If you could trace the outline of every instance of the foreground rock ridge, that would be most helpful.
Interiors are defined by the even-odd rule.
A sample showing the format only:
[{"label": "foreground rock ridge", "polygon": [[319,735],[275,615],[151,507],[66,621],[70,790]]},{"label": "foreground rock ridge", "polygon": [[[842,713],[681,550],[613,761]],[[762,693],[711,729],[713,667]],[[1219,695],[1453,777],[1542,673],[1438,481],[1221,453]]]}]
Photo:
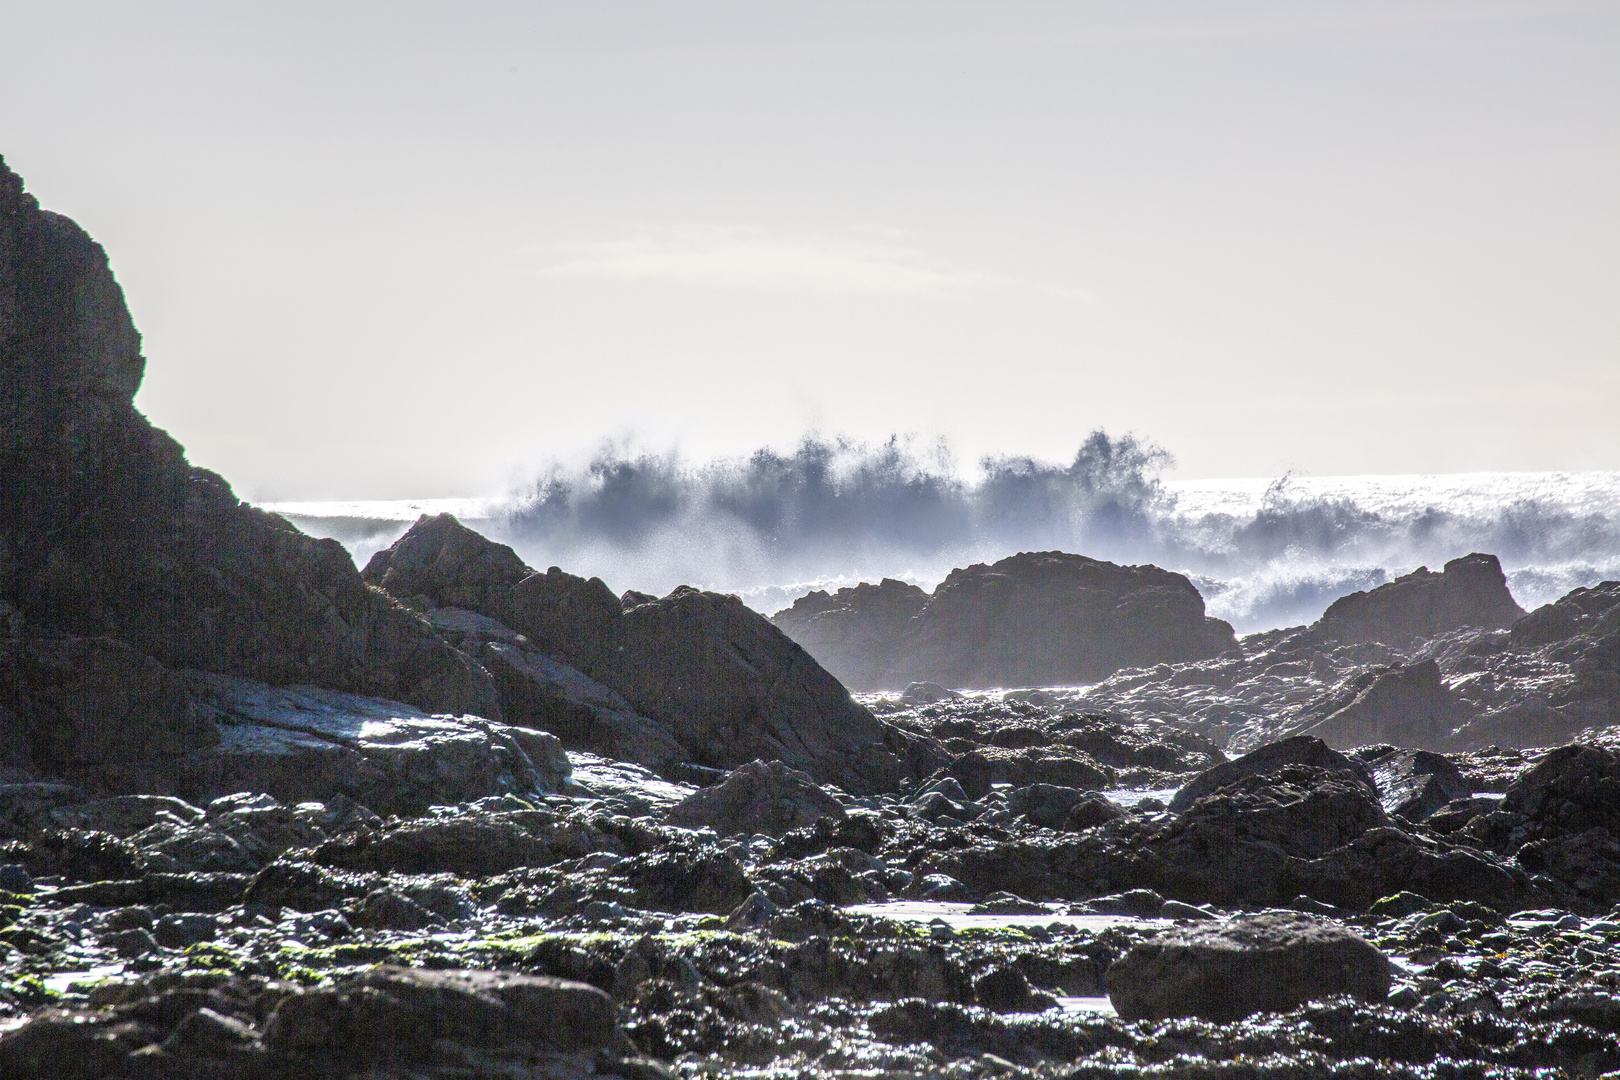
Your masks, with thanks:
[{"label": "foreground rock ridge", "polygon": [[104,253],[71,222],[41,210],[0,162],[0,480],[0,1080],[786,1077],[1602,1077],[1620,1067],[1620,581],[1521,613],[1493,556],[1474,554],[1337,602],[1317,624],[1235,639],[1180,574],[1043,552],[959,570],[931,594],[894,580],[808,597],[771,623],[733,598],[682,587],[662,599],[547,569],[443,516],[423,518],[359,574],[340,549],[242,504],[130,406],[145,361]]}]

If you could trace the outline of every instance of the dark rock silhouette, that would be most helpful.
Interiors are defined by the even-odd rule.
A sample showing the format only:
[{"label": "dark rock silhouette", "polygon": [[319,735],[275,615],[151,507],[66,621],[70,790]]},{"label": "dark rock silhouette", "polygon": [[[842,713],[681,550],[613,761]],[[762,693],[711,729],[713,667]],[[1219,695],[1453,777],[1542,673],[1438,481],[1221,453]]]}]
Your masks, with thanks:
[{"label": "dark rock silhouette", "polygon": [[899,689],[917,680],[951,687],[1044,686],[1095,682],[1122,668],[1207,659],[1236,646],[1231,626],[1205,615],[1203,599],[1185,576],[1150,566],[1122,566],[1066,552],[1021,553],[996,562],[954,570],[930,595],[897,580],[809,595],[775,616],[774,621],[858,689]]},{"label": "dark rock silhouette", "polygon": [[887,577],[875,585],[864,582],[829,594],[824,590],[813,591],[771,619],[845,684],[854,688],[891,688],[909,681],[892,674],[900,661],[912,620],[928,603],[929,593],[919,587]]},{"label": "dark rock silhouette", "polygon": [[1429,638],[1458,628],[1507,629],[1525,614],[1509,593],[1499,561],[1495,555],[1475,553],[1447,562],[1438,574],[1423,567],[1367,592],[1354,592],[1333,602],[1313,628],[1320,636],[1346,643],[1369,642],[1402,645],[1416,638]]},{"label": "dark rock silhouette", "polygon": [[[523,635],[522,646],[553,657],[616,692],[638,714],[652,720],[698,764],[732,768],[754,760],[776,761],[852,791],[889,790],[908,777],[931,772],[939,757],[926,742],[877,720],[802,648],[735,597],[683,587],[660,599],[626,606],[599,578],[583,579],[554,567],[543,573],[526,570],[509,549],[486,540],[446,515],[422,518],[394,546],[377,554],[365,569],[365,579],[414,602],[467,606]],[[503,677],[506,703],[519,707],[522,699]],[[595,747],[614,756],[628,756],[617,742]],[[598,735],[615,741],[621,732],[604,723]]]},{"label": "dark rock silhouette", "polygon": [[403,700],[435,712],[474,712],[498,718],[495,689],[487,674],[439,638],[418,616],[363,582],[339,543],[306,537],[283,519],[242,504],[218,475],[188,465],[180,444],[150,424],[131,404],[145,368],[138,337],[103,249],[66,217],[44,211],[0,160],[0,509],[0,629],[0,695],[14,713],[53,718],[51,695],[31,674],[31,657],[44,639],[112,638],[170,668],[195,668],[281,684],[302,683]]}]

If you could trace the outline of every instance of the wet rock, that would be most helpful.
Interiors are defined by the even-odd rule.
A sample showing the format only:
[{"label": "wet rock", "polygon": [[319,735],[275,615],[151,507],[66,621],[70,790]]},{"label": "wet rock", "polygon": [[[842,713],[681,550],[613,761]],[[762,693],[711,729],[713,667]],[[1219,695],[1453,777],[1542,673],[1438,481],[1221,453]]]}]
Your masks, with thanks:
[{"label": "wet rock", "polygon": [[381,966],[331,990],[307,992],[283,998],[265,1025],[265,1043],[272,1053],[285,1060],[350,1071],[424,1064],[434,1059],[437,1046],[452,1045],[479,1059],[533,1060],[540,1053],[629,1050],[616,1024],[611,998],[593,986],[554,978],[485,971],[431,971]]},{"label": "wet rock", "polygon": [[1061,826],[1064,831],[1078,832],[1108,823],[1123,816],[1125,812],[1101,793],[1092,793],[1090,796],[1076,803],[1065,813]]},{"label": "wet rock", "polygon": [[659,911],[729,913],[753,893],[754,889],[734,856],[711,848],[696,851],[676,849],[641,858],[629,869],[628,880],[634,892],[635,906]]},{"label": "wet rock", "polygon": [[417,931],[439,923],[440,919],[423,905],[390,889],[378,889],[367,894],[355,911],[354,924],[364,928],[373,929],[405,931]]},{"label": "wet rock", "polygon": [[1372,768],[1381,801],[1387,813],[1411,821],[1423,820],[1438,810],[1470,795],[1471,787],[1455,764],[1446,756],[1422,750],[1389,750],[1361,759]]},{"label": "wet rock", "polygon": [[138,878],[123,880],[104,880],[58,888],[54,896],[61,903],[83,903],[98,907],[123,907],[127,905],[166,905],[172,910],[187,912],[219,912],[240,901],[245,891],[254,879],[253,875],[232,873],[177,873],[147,872]]},{"label": "wet rock", "polygon": [[185,948],[196,943],[214,940],[217,935],[217,922],[208,915],[173,913],[165,915],[156,921],[152,928],[153,936],[159,944],[167,948]]},{"label": "wet rock", "polygon": [[35,891],[32,877],[25,866],[19,863],[0,864],[0,890],[16,894],[27,894]]},{"label": "wet rock", "polygon": [[525,866],[545,866],[614,845],[608,838],[581,822],[561,820],[546,810],[505,814],[468,814],[440,819],[428,818],[407,820],[377,832],[366,830],[325,842],[307,854],[313,862],[346,870],[413,873],[447,872],[471,876],[486,876]]},{"label": "wet rock", "polygon": [[21,863],[35,877],[60,877],[68,881],[94,881],[110,879],[127,879],[137,876],[139,861],[137,851],[128,841],[104,833],[74,829],[42,834],[25,843],[14,842],[0,846],[0,859]]},{"label": "wet rock", "polygon": [[223,675],[198,678],[199,701],[219,723],[219,745],[169,761],[159,780],[203,803],[226,792],[251,791],[270,795],[285,803],[328,800],[342,794],[383,813],[420,814],[430,805],[464,802],[495,793],[557,791],[566,777],[566,757],[557,741],[544,733],[470,716],[431,715],[400,702],[308,687],[276,687]]},{"label": "wet rock", "polygon": [[687,760],[691,755],[661,724],[641,715],[616,691],[546,653],[522,643],[485,642],[476,653],[500,689],[503,713],[508,719],[552,732],[569,747],[587,750],[616,759],[637,762],[660,770]]},{"label": "wet rock", "polygon": [[1196,800],[1247,776],[1263,775],[1287,765],[1301,765],[1333,772],[1349,774],[1366,786],[1370,791],[1377,792],[1371,773],[1365,766],[1346,757],[1316,737],[1301,735],[1271,743],[1231,761],[1225,762],[1207,770],[1179,789],[1169,804],[1169,809],[1176,814],[1184,811]]},{"label": "wet rock", "polygon": [[[1049,829],[1065,828],[1068,814],[1078,805],[1102,797],[1094,791],[1048,784],[1035,784],[1009,790],[1006,797],[1008,812],[1024,815],[1032,824]],[[1080,824],[1078,828],[1089,827]]]},{"label": "wet rock", "polygon": [[688,828],[710,827],[722,835],[759,834],[779,836],[790,830],[811,825],[823,817],[843,818],[844,807],[803,773],[776,762],[755,761],[734,769],[721,783],[699,790],[669,812],[668,822]]},{"label": "wet rock", "polygon": [[1400,667],[1379,674],[1353,700],[1308,729],[1309,733],[1340,749],[1382,743],[1421,748],[1436,748],[1448,745],[1453,730],[1467,720],[1471,712],[1462,699],[1443,684],[1439,665],[1431,659]]},{"label": "wet rock", "polygon": [[1476,553],[1447,562],[1439,575],[1423,568],[1367,592],[1355,592],[1333,602],[1313,628],[1318,635],[1344,642],[1381,642],[1398,646],[1416,638],[1429,638],[1458,628],[1507,629],[1525,614],[1510,595],[1497,557]]},{"label": "wet rock", "polygon": [[1050,995],[1032,990],[1026,977],[1016,966],[1007,965],[993,968],[973,980],[973,992],[977,1003],[996,1012],[1037,1012],[1057,1006],[1057,1001]]},{"label": "wet rock", "polygon": [[169,796],[139,795],[121,795],[60,807],[50,812],[50,818],[58,827],[94,830],[121,837],[129,837],[162,820],[182,826],[194,824],[204,817],[204,811],[180,799]]},{"label": "wet rock", "polygon": [[152,933],[145,928],[134,927],[111,934],[102,944],[109,946],[117,957],[128,959],[146,956],[158,951],[159,944]]},{"label": "wet rock", "polygon": [[1384,1000],[1392,982],[1391,964],[1379,950],[1343,926],[1305,914],[1276,912],[1180,928],[1137,944],[1107,970],[1108,996],[1121,1017],[1126,1020],[1194,1016],[1220,1022],[1232,1022],[1257,1012],[1281,1012],[1309,1001],[1345,994],[1370,1003]]},{"label": "wet rock", "polygon": [[1086,902],[1086,906],[1100,914],[1127,915],[1142,918],[1159,917],[1166,903],[1164,897],[1149,889],[1138,889],[1112,895],[1093,897]]}]

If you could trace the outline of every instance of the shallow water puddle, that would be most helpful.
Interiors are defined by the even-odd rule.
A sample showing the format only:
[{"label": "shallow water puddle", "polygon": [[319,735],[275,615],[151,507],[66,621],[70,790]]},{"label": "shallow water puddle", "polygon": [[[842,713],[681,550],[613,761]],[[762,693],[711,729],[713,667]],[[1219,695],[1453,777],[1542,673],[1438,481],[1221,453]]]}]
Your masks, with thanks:
[{"label": "shallow water puddle", "polygon": [[1108,996],[1058,996],[1057,1001],[1065,1014],[1113,1017],[1118,1016]]},{"label": "shallow water puddle", "polygon": [[1108,800],[1125,809],[1133,808],[1146,799],[1153,798],[1167,805],[1175,795],[1180,787],[1158,789],[1132,788],[1102,791],[1102,793]]},{"label": "shallow water puddle", "polygon": [[1172,920],[1121,915],[1070,915],[1050,912],[1024,915],[970,913],[974,905],[962,902],[916,901],[890,901],[890,902],[853,905],[843,909],[851,913],[886,918],[901,922],[932,923],[938,919],[956,930],[972,928],[984,929],[1015,928],[1059,924],[1097,932],[1116,926],[1131,925],[1154,927],[1171,925]]},{"label": "shallow water puddle", "polygon": [[587,753],[570,751],[568,755],[572,768],[571,780],[575,786],[599,798],[619,797],[642,800],[657,809],[667,809],[682,801],[698,789],[693,786],[665,780],[644,767]]},{"label": "shallow water puddle", "polygon": [[60,972],[46,976],[41,981],[46,988],[57,994],[66,994],[75,983],[95,981],[121,974],[125,969],[124,963],[96,966],[84,971]]}]

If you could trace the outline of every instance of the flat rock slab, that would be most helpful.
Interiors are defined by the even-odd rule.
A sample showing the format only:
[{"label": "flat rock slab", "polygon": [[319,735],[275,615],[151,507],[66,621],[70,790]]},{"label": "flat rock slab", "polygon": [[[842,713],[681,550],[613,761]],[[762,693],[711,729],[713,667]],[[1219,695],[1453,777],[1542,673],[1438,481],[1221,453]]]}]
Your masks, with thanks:
[{"label": "flat rock slab", "polygon": [[1322,918],[1292,912],[1269,913],[1178,928],[1136,945],[1105,974],[1109,997],[1120,1017],[1127,1020],[1197,1017],[1215,1021],[1234,1021],[1258,1012],[1281,1012],[1313,1000],[1346,994],[1371,1003],[1385,999],[1392,981],[1392,964],[1378,949],[1342,925]]},{"label": "flat rock slab", "polygon": [[220,743],[180,760],[173,787],[199,801],[234,791],[266,792],[289,804],[309,799],[324,800],[340,792],[382,813],[416,814],[435,804],[459,803],[504,792],[558,791],[570,771],[559,740],[547,733],[472,716],[432,715],[400,702],[303,686],[279,687],[231,676],[195,675],[200,704],[219,723]]}]

